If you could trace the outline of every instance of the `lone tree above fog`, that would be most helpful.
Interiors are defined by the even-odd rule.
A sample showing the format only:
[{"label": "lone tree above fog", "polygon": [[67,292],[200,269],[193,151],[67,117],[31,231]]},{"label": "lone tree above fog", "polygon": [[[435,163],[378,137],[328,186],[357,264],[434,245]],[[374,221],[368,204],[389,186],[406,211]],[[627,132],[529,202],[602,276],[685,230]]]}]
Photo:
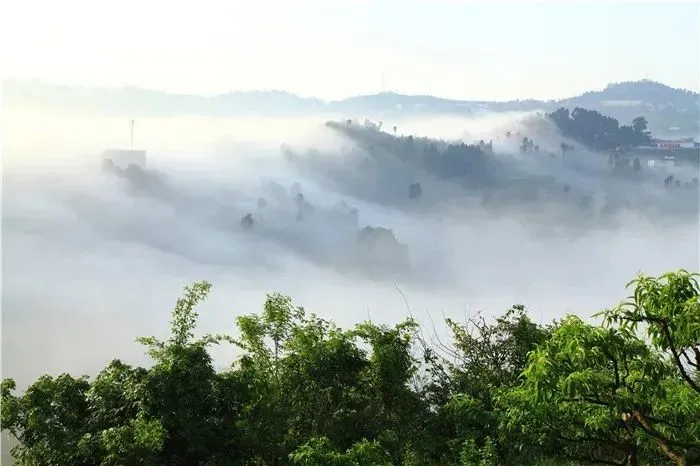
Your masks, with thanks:
[{"label": "lone tree above fog", "polygon": [[631,126],[625,125],[621,126],[617,120],[611,117],[600,114],[599,112],[577,107],[571,112],[566,108],[562,107],[547,115],[557,126],[563,135],[577,141],[594,150],[610,150],[619,147],[634,147],[651,143],[651,134],[647,130],[647,120],[643,117],[638,117],[634,119]]},{"label": "lone tree above fog", "polygon": [[566,154],[566,153],[572,149],[573,149],[573,147],[563,142],[560,144],[560,148],[562,153],[562,159],[565,160]]},{"label": "lone tree above fog", "polygon": [[419,200],[422,193],[422,188],[420,182],[415,182],[417,183],[412,183],[409,187],[409,199],[418,201]]},{"label": "lone tree above fog", "polygon": [[633,169],[636,171],[640,171],[641,169],[641,164],[639,158],[635,158],[633,164]]},{"label": "lone tree above fog", "polygon": [[648,124],[647,120],[643,117],[640,116],[633,119],[632,126],[633,130],[638,133],[644,133],[647,129]]}]

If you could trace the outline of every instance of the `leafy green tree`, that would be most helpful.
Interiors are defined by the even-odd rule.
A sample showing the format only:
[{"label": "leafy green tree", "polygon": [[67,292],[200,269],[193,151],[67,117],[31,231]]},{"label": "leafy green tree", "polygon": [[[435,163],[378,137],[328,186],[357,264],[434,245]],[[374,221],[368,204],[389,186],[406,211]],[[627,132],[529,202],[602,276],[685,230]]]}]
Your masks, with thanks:
[{"label": "leafy green tree", "polygon": [[426,358],[430,363],[432,382],[429,394],[432,403],[438,409],[440,430],[444,443],[441,447],[444,453],[451,452],[442,460],[456,463],[462,456],[465,442],[469,443],[474,451],[484,448],[493,449],[499,464],[523,461],[513,459],[514,455],[521,457],[520,453],[512,451],[513,438],[502,438],[499,429],[501,413],[494,400],[499,391],[517,386],[520,375],[527,366],[529,352],[548,339],[551,333],[551,327],[537,324],[531,320],[523,306],[517,304],[491,324],[481,315],[471,318],[463,325],[448,318],[447,322],[452,334],[452,343],[448,345],[438,345],[437,350],[426,344]]},{"label": "leafy green tree", "polygon": [[234,366],[254,380],[259,394],[246,408],[250,416],[240,422],[251,451],[265,452],[264,459],[272,463],[284,461],[290,449],[294,450],[311,436],[325,436],[341,446],[350,447],[357,431],[349,428],[357,423],[364,401],[353,389],[360,383],[361,372],[367,365],[364,353],[355,346],[351,336],[325,321],[314,316],[306,316],[304,309],[293,305],[288,297],[275,294],[268,297],[261,315],[240,316],[237,320],[241,336],[235,342],[245,353]]},{"label": "leafy green tree", "polygon": [[[267,464],[281,464],[293,451],[301,454],[299,449],[311,439],[325,439],[333,452],[348,451],[365,439],[378,442],[396,464],[404,464],[403,459],[419,440],[420,426],[425,416],[420,397],[410,389],[409,383],[416,369],[416,362],[411,355],[411,343],[415,325],[411,320],[393,327],[384,327],[364,322],[351,331],[343,331],[327,321],[306,313],[303,308],[295,307],[289,298],[276,294],[268,296],[262,315],[241,316],[237,319],[240,335],[235,343],[245,352],[234,367],[249,374],[250,379],[257,380],[259,396],[246,407],[247,416],[238,423],[243,430],[247,450],[258,454],[261,461]],[[358,345],[363,342],[371,349],[370,355]],[[315,444],[303,451],[320,451]]]},{"label": "leafy green tree", "polygon": [[[671,349],[664,325],[668,325],[671,336],[676,335],[681,346],[697,341],[697,285],[688,273],[680,272],[657,279],[646,277],[638,279],[634,300],[606,313],[608,323],[624,321],[628,325],[603,327],[587,324],[575,316],[566,317],[548,340],[531,354],[523,385],[502,395],[499,401],[509,414],[504,428],[526,435],[530,444],[535,444],[550,454],[558,451],[561,458],[594,464],[663,464],[690,465],[700,460],[700,398],[687,374],[680,369],[677,358],[665,358],[663,352]],[[659,339],[652,338],[652,345],[635,336],[633,323],[643,315],[658,316],[665,312],[674,317],[673,324],[658,324]]]},{"label": "leafy green tree", "polygon": [[143,383],[148,372],[142,368],[134,368],[115,359],[95,378],[86,394],[90,414],[87,425],[87,433],[82,440],[82,448],[88,448],[98,458],[103,458],[103,464],[120,464],[125,461],[131,464],[149,464],[157,461],[163,449],[167,433],[159,421],[151,418],[141,409],[142,405]]},{"label": "leafy green tree", "polygon": [[422,426],[427,416],[427,407],[417,392],[413,390],[410,384],[418,370],[418,363],[411,351],[417,326],[413,320],[409,319],[393,327],[381,326],[368,322],[358,325],[353,333],[372,348],[369,369],[365,376],[372,394],[368,408],[374,413],[374,421],[378,439],[389,452],[394,464],[404,464],[412,449],[421,442]]},{"label": "leafy green tree", "polygon": [[645,330],[655,348],[666,354],[676,367],[684,380],[696,393],[700,394],[700,384],[697,379],[700,371],[700,290],[698,283],[698,275],[682,270],[675,273],[667,273],[658,278],[641,276],[629,283],[628,287],[635,284],[635,291],[633,296],[616,307],[603,313],[607,325],[617,325],[625,332],[635,335],[638,330]]},{"label": "leafy green tree", "polygon": [[198,340],[193,339],[197,316],[194,307],[205,299],[211,285],[205,281],[186,287],[184,296],[178,300],[172,315],[171,336],[166,342],[151,337],[138,339],[146,346],[155,363],[150,370],[136,369],[115,360],[90,383],[86,377],[75,379],[66,374],[53,378],[46,376],[39,379],[20,397],[13,397],[14,381],[3,380],[2,401],[2,428],[10,431],[21,442],[13,454],[20,464],[198,464],[217,454],[217,439],[221,437],[216,417],[213,390],[216,377],[206,347],[222,341],[224,337],[208,335]]},{"label": "leafy green tree", "polygon": [[31,385],[21,397],[12,396],[12,392],[16,387],[13,380],[7,379],[2,381],[2,429],[10,432],[21,443],[12,450],[13,457],[21,464],[41,464],[50,465],[73,464],[83,464],[89,461],[91,452],[79,447],[82,438],[87,432],[88,407],[84,396],[90,387],[85,377],[74,378],[67,374],[62,374],[57,377],[43,376]]},{"label": "leafy green tree", "polygon": [[217,452],[219,435],[216,408],[215,389],[217,378],[207,347],[227,340],[225,336],[207,335],[195,340],[194,333],[198,316],[195,307],[205,299],[211,287],[208,282],[198,282],[186,288],[184,296],[177,300],[172,316],[170,338],[164,342],[152,337],[139,338],[138,341],[147,346],[149,355],[153,358],[154,364],[144,379],[141,403],[144,410],[159,421],[168,434],[164,445],[165,461],[170,464],[197,464],[205,461]]}]

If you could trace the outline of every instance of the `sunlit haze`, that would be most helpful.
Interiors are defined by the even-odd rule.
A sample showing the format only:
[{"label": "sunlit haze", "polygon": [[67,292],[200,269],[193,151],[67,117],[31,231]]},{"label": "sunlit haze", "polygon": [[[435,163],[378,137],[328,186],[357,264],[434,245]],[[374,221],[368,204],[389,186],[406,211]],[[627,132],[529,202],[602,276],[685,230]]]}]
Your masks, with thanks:
[{"label": "sunlit haze", "polygon": [[[11,465],[8,434],[18,435],[22,464],[328,464],[291,452],[331,446],[334,464],[574,464],[546,460],[521,462],[538,440],[559,458],[558,438],[587,446],[591,437],[605,448],[579,447],[609,464],[668,464],[651,459],[636,462],[672,429],[692,436],[697,411],[689,400],[691,387],[677,397],[658,352],[668,343],[679,367],[684,364],[671,343],[659,337],[649,353],[629,332],[600,331],[600,313],[634,293],[625,285],[638,276],[700,270],[700,3],[469,2],[460,0],[5,0],[0,6],[1,328],[2,424],[0,462]],[[190,330],[184,304],[173,314],[173,340],[150,355],[136,338],[151,335],[166,341],[174,307],[185,286],[205,280],[213,287],[197,310],[197,337],[210,332],[250,341],[243,345],[219,345],[205,359],[200,344],[183,344]],[[695,316],[688,290],[673,282],[641,305],[690,355]],[[291,325],[276,292],[344,329],[361,329],[350,337],[314,321]],[[151,373],[121,368],[117,362],[87,391],[84,382],[58,378],[52,396],[49,377],[24,390],[45,373],[93,376],[114,359],[155,369]],[[525,427],[531,416],[497,404],[510,399],[585,435]],[[575,371],[533,386],[566,391],[558,406],[552,396],[504,391],[519,386],[523,374],[550,377]],[[421,336],[404,342],[404,330],[379,331],[370,324],[392,326],[412,317]],[[385,444],[399,453],[392,463],[354,459]],[[29,396],[15,403],[5,377]],[[493,441],[502,446],[510,462],[497,462]],[[551,357],[530,357],[530,349],[553,348]],[[520,304],[534,324],[507,312]],[[257,340],[274,340],[268,357]],[[160,463],[141,452],[162,450]],[[549,324],[564,321],[554,340]],[[486,322],[471,334],[478,313]]]},{"label": "sunlit haze", "polygon": [[700,6],[696,3],[633,3],[593,2],[522,3],[447,1],[268,1],[239,1],[209,0],[196,2],[72,0],[52,1],[3,1],[0,32],[3,58],[0,70],[5,76],[43,79],[50,82],[102,86],[135,86],[180,93],[213,94],[234,90],[275,89],[327,99],[388,90],[409,94],[428,94],[454,98],[502,100],[531,98],[546,99],[566,97],[615,82],[648,78],[676,87],[697,90],[700,77]]}]

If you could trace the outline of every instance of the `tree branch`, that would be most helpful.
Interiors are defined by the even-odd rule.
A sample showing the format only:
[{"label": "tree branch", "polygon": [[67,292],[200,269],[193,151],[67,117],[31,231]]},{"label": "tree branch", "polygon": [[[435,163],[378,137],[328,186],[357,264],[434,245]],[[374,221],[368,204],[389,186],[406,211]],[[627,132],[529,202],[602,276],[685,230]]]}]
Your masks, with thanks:
[{"label": "tree branch", "polygon": [[687,464],[684,455],[677,452],[672,448],[672,444],[679,446],[677,443],[672,441],[661,434],[653,428],[644,414],[640,410],[635,410],[633,413],[634,418],[638,421],[642,430],[655,439],[656,442],[669,459],[679,466],[684,466]]},{"label": "tree branch", "polygon": [[700,393],[700,386],[692,379],[683,366],[682,362],[676,349],[670,332],[666,323],[662,323],[661,327],[669,346],[675,360],[677,366],[681,372],[681,374],[684,379],[696,392]]}]

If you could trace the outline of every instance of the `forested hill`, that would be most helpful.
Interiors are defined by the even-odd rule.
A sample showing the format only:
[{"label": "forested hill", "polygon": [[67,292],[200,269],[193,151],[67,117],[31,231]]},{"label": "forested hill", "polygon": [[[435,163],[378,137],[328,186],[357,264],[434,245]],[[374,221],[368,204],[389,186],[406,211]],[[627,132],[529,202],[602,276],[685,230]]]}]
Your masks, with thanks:
[{"label": "forested hill", "polygon": [[[2,380],[2,428],[20,440],[13,452],[18,465],[218,465],[533,466],[564,465],[687,466],[700,464],[700,292],[696,276],[683,271],[659,277],[639,277],[631,300],[602,313],[602,326],[571,315],[549,324],[536,324],[522,306],[515,306],[493,322],[477,317],[463,324],[447,319],[452,340],[431,344],[411,318],[390,327],[367,322],[345,330],[294,305],[291,299],[277,294],[269,295],[261,312],[237,317],[237,337],[209,335],[195,338],[196,306],[207,297],[211,284],[202,281],[187,288],[172,312],[171,337],[162,341],[151,337],[139,339],[154,361],[150,368],[135,367],[115,359],[94,377],[42,376],[23,393],[17,393],[12,379]],[[225,371],[215,371],[208,347],[220,343],[232,343],[242,354]]]},{"label": "forested hill", "polygon": [[700,93],[689,90],[673,88],[657,82],[646,80],[633,82],[626,82],[609,85],[601,91],[590,91],[578,96],[558,101],[556,105],[570,108],[581,107],[607,114],[621,121],[630,121],[637,117],[644,117],[649,123],[650,129],[659,136],[675,135],[699,137],[700,133]]},{"label": "forested hill", "polygon": [[626,82],[611,84],[599,91],[588,91],[579,96],[559,101],[560,105],[579,106],[590,108],[598,106],[607,101],[608,105],[615,102],[628,102],[641,101],[649,105],[657,107],[674,106],[690,110],[693,105],[697,106],[700,99],[700,93],[689,90],[675,88],[656,82],[648,80]]},{"label": "forested hill", "polygon": [[3,107],[21,107],[44,106],[96,114],[136,116],[190,114],[218,116],[265,115],[295,115],[325,113],[339,113],[354,116],[390,113],[397,115],[442,114],[471,114],[486,111],[522,111],[541,110],[552,111],[561,106],[572,108],[577,106],[599,111],[622,121],[630,121],[637,116],[644,116],[655,133],[673,128],[685,134],[696,135],[698,131],[700,96],[697,92],[673,88],[660,83],[646,80],[611,84],[601,91],[590,91],[567,99],[548,101],[530,99],[502,102],[479,100],[458,100],[427,96],[406,95],[390,92],[351,97],[337,101],[325,102],[317,98],[303,97],[281,91],[233,92],[210,97],[167,93],[130,87],[108,89],[57,85],[40,82],[8,79],[3,82]]},{"label": "forested hill", "polygon": [[648,122],[644,117],[638,116],[633,119],[631,125],[622,125],[614,118],[602,114],[594,110],[577,107],[571,111],[566,108],[562,107],[547,115],[555,123],[562,134],[576,140],[592,150],[614,150],[618,148],[630,148],[648,145],[652,142],[651,132],[647,130]]}]

